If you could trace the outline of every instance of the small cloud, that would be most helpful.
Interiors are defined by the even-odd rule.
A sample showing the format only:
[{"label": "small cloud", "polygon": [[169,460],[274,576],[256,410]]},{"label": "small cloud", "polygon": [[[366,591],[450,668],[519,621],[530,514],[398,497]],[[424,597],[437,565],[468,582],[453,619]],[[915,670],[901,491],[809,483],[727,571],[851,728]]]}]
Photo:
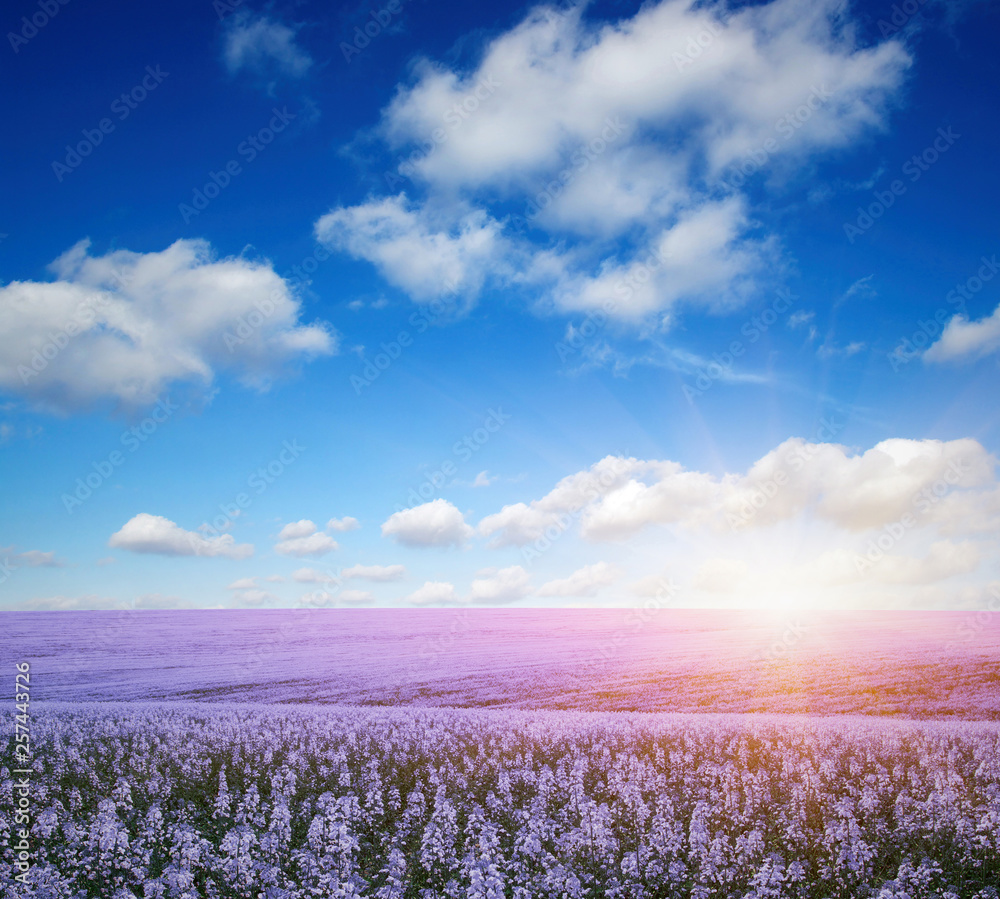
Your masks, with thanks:
[{"label": "small cloud", "polygon": [[97,560],[96,565],[103,567],[114,564],[118,561],[115,557],[108,556]]},{"label": "small cloud", "polygon": [[134,553],[180,556],[221,557],[235,559],[244,559],[253,555],[254,547],[250,544],[236,544],[234,538],[228,534],[207,538],[194,531],[186,531],[165,517],[140,512],[131,519],[117,532],[110,537],[108,544],[111,548],[124,549]]},{"label": "small cloud", "polygon": [[341,519],[331,518],[326,525],[326,531],[345,532],[355,530],[361,527],[360,522],[355,518],[348,516]]},{"label": "small cloud", "polygon": [[450,546],[462,546],[475,532],[465,521],[463,515],[454,505],[440,498],[427,503],[395,513],[381,526],[382,536],[391,536],[404,545],[413,547]]},{"label": "small cloud", "polygon": [[428,581],[414,592],[404,597],[404,601],[414,605],[452,605],[459,602],[454,585],[448,582],[438,582]]},{"label": "small cloud", "polygon": [[275,545],[275,550],[280,554],[298,557],[311,556],[315,557],[324,555],[339,548],[337,542],[327,535],[318,531],[317,527],[312,521],[303,520],[286,525],[278,535],[279,542]]},{"label": "small cloud", "polygon": [[878,293],[871,285],[874,275],[873,273],[854,282],[843,295],[835,304],[836,306],[854,297],[859,297],[869,299],[877,297]]},{"label": "small cloud", "polygon": [[922,358],[928,362],[971,362],[996,352],[1000,349],[1000,306],[989,316],[974,322],[962,315],[955,315],[945,327],[941,337],[927,349]]},{"label": "small cloud", "polygon": [[519,564],[506,568],[497,570],[487,577],[477,579],[472,582],[469,597],[470,602],[482,605],[494,605],[510,603],[522,598],[530,592],[530,575]]},{"label": "small cloud", "polygon": [[286,579],[282,576],[278,575],[273,575],[265,578],[264,581],[271,583],[284,583]]},{"label": "small cloud", "polygon": [[245,70],[262,77],[287,76],[293,78],[301,78],[307,73],[313,62],[309,54],[297,45],[295,29],[264,16],[241,12],[229,18],[224,39],[224,61],[229,72],[234,75]]},{"label": "small cloud", "polygon": [[851,357],[863,351],[866,347],[866,343],[862,341],[856,341],[850,343],[845,346],[838,346],[834,343],[825,343],[817,349],[817,355],[823,359],[830,359],[838,356]]},{"label": "small cloud", "polygon": [[228,585],[226,589],[231,590],[244,590],[255,589],[257,586],[257,577],[247,577],[245,578],[241,578]]},{"label": "small cloud", "polygon": [[287,540],[310,536],[317,531],[317,527],[314,522],[307,520],[302,520],[288,524],[283,527],[278,536],[278,540]]},{"label": "small cloud", "polygon": [[792,314],[787,321],[788,328],[796,329],[814,320],[816,312],[800,310]]}]

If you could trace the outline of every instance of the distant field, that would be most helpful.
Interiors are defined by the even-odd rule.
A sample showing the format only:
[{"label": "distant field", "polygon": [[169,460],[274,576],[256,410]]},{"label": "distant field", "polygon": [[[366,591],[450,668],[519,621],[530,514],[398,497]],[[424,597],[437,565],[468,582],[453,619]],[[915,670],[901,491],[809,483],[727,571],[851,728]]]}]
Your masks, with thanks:
[{"label": "distant field", "polygon": [[350,610],[184,611],[4,613],[3,665],[28,659],[32,666],[32,695],[34,700],[189,700],[605,710],[815,713],[1000,719],[1000,615],[967,613],[852,612],[784,618],[757,612],[662,610],[643,622],[631,610]]}]

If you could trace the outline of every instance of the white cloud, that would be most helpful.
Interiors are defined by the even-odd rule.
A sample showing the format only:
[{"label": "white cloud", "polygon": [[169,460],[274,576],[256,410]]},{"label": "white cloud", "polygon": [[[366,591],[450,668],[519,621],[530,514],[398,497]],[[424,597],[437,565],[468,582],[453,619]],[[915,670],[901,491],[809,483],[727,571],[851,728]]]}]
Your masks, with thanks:
[{"label": "white cloud", "polygon": [[301,305],[287,283],[268,264],[235,257],[215,260],[208,243],[201,240],[179,240],[163,251],[144,253],[116,250],[99,257],[88,255],[89,241],[81,241],[51,264],[55,282],[13,282],[0,288],[0,389],[64,412],[109,399],[128,409],[153,403],[175,384],[191,384],[208,396],[217,371],[228,371],[246,386],[264,390],[293,362],[336,351],[336,338],[329,326],[299,324]]},{"label": "white cloud", "polygon": [[463,514],[451,503],[441,498],[409,509],[394,513],[381,527],[382,535],[394,537],[401,544],[414,547],[445,546],[461,546],[474,534],[474,530],[465,522]]},{"label": "white cloud", "polygon": [[946,326],[940,338],[923,353],[923,360],[930,362],[964,362],[973,361],[1000,350],[1000,306],[989,316],[974,322],[961,315],[954,316]]},{"label": "white cloud", "polygon": [[316,533],[317,527],[313,521],[309,520],[301,520],[285,525],[279,533],[278,538],[280,541],[306,537]]},{"label": "white cloud", "polygon": [[487,576],[473,580],[470,588],[469,599],[471,603],[483,605],[498,605],[513,602],[528,595],[530,591],[530,576],[520,564],[501,569]]},{"label": "white cloud", "polygon": [[404,601],[416,605],[427,605],[454,604],[458,602],[458,597],[454,585],[448,582],[429,582],[424,583],[421,587],[404,598]]},{"label": "white cloud", "polygon": [[280,554],[298,557],[303,557],[307,556],[318,557],[339,549],[339,544],[325,533],[319,532],[314,522],[310,520],[301,520],[285,525],[279,533],[275,551]]},{"label": "white cloud", "polygon": [[355,518],[348,516],[341,519],[332,518],[327,522],[326,531],[345,532],[355,530],[360,528],[360,522]]},{"label": "white cloud", "polygon": [[339,207],[318,220],[315,227],[316,239],[327,245],[373,263],[387,280],[420,301],[428,301],[448,294],[477,295],[490,269],[496,269],[504,253],[499,235],[500,224],[482,211],[471,211],[457,218],[436,216],[429,208],[416,208],[402,194],[348,207]]},{"label": "white cloud", "polygon": [[236,544],[232,535],[226,534],[207,538],[196,532],[184,530],[175,523],[161,516],[156,516],[146,513],[139,513],[131,519],[118,531],[111,536],[108,543],[109,547],[123,549],[137,553],[176,556],[220,557],[234,559],[244,559],[253,555],[254,547],[250,544]]},{"label": "white cloud", "polygon": [[347,589],[340,592],[337,597],[338,601],[345,604],[353,606],[364,606],[374,604],[376,598],[372,592],[354,589]]},{"label": "white cloud", "polygon": [[242,11],[228,17],[224,40],[224,61],[231,75],[246,70],[263,75],[278,73],[295,78],[304,76],[312,64],[311,56],[296,44],[296,33],[292,28],[266,17]]},{"label": "white cloud", "polygon": [[492,538],[490,546],[524,545],[543,537],[548,529],[560,534],[571,526],[575,516],[582,512],[588,504],[607,492],[620,489],[632,475],[650,469],[655,469],[664,463],[648,463],[636,459],[607,456],[588,470],[563,478],[548,495],[529,504],[519,503],[504,506],[500,512],[487,516],[480,521],[478,528],[479,534]]},{"label": "white cloud", "polygon": [[590,597],[594,596],[603,588],[613,583],[621,576],[621,572],[616,568],[603,561],[579,568],[568,577],[549,581],[538,590],[538,596]]},{"label": "white cloud", "polygon": [[852,454],[846,447],[828,443],[813,444],[794,437],[756,461],[745,474],[716,475],[687,469],[675,462],[608,457],[586,471],[565,478],[541,500],[510,505],[480,521],[479,532],[493,538],[492,546],[525,545],[552,531],[557,534],[569,529],[578,519],[582,536],[595,541],[625,540],[652,525],[671,525],[728,533],[766,528],[780,522],[811,518],[853,533],[882,527],[910,514],[943,530],[990,526],[1000,510],[1000,492],[993,471],[996,461],[974,438],[949,441],[889,439],[860,454]]},{"label": "white cloud", "polygon": [[[777,245],[765,235],[756,235],[748,204],[730,166],[756,157],[755,169],[806,164],[815,153],[842,148],[884,125],[884,112],[911,62],[901,42],[891,41],[860,48],[842,0],[779,0],[732,9],[721,3],[663,0],[614,23],[585,20],[581,6],[562,13],[540,7],[486,46],[478,63],[467,72],[423,60],[383,112],[379,133],[395,158],[406,157],[394,182],[412,179],[411,195],[426,194],[421,206],[399,194],[333,210],[316,224],[320,238],[376,265],[387,279],[420,301],[439,294],[446,279],[473,295],[492,279],[518,285],[558,309],[596,309],[609,302],[611,314],[635,320],[663,314],[682,301],[717,308],[738,303],[754,292],[759,275],[775,263]],[[512,208],[530,226],[518,236],[506,216]],[[651,277],[639,267],[654,252],[662,261]],[[499,200],[504,214],[488,209]]]},{"label": "white cloud", "polygon": [[346,579],[362,579],[381,582],[397,581],[405,577],[406,571],[404,565],[397,564],[386,566],[374,565],[370,566],[358,565],[346,568],[341,572],[341,576]]},{"label": "white cloud", "polygon": [[752,277],[772,252],[765,243],[745,239],[748,223],[744,199],[733,197],[717,202],[707,202],[694,210],[682,212],[676,221],[626,261],[604,260],[597,275],[574,270],[568,259],[560,259],[551,291],[554,304],[562,310],[603,311],[619,317],[638,320],[666,310],[681,300],[700,300],[710,308],[723,309],[740,303],[753,289]]}]

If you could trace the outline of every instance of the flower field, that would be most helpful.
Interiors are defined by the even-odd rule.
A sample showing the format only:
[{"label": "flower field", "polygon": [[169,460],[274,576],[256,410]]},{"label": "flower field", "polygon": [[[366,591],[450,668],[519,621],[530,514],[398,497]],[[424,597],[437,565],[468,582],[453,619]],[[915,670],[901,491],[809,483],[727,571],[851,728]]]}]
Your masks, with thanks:
[{"label": "flower field", "polygon": [[996,722],[887,720],[875,718],[660,714],[366,707],[303,707],[177,703],[38,703],[34,704],[30,883],[16,883],[11,829],[15,810],[13,738],[5,724],[0,774],[0,895],[5,899],[128,899],[391,897],[774,897],[914,899],[996,897],[1000,876],[1000,726]]}]

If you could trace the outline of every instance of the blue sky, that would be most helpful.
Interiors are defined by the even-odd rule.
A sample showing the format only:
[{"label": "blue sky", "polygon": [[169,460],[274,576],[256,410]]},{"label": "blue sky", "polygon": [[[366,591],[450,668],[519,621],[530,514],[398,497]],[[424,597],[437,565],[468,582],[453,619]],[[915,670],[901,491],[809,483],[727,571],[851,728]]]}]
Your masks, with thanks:
[{"label": "blue sky", "polygon": [[219,3],[15,4],[5,12],[0,280],[0,609],[220,606],[601,605],[994,608],[1000,603],[997,364],[1000,353],[1000,281],[996,253],[996,10],[984,3],[836,3],[515,5]]}]

